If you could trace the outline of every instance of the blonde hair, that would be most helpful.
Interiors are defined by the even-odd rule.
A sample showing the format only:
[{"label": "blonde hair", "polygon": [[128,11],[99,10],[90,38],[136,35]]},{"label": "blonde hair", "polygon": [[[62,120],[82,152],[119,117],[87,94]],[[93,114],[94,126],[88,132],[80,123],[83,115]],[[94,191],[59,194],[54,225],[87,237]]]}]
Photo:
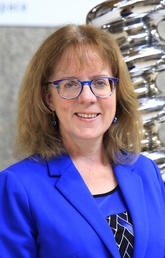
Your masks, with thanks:
[{"label": "blonde hair", "polygon": [[[133,153],[137,155],[140,151],[141,129],[141,120],[138,110],[138,103],[134,91],[127,67],[120,52],[119,47],[109,33],[101,30],[90,25],[68,25],[59,29],[51,35],[45,40],[32,58],[27,68],[22,85],[20,89],[18,103],[17,131],[16,144],[16,151],[17,157],[27,157],[34,154],[39,154],[42,158],[50,159],[65,152],[65,148],[62,141],[58,127],[53,127],[51,122],[52,118],[51,112],[45,103],[44,97],[47,90],[44,85],[48,80],[59,61],[63,53],[70,48],[82,50],[81,46],[95,49],[103,59],[108,61],[111,66],[113,75],[119,79],[116,89],[117,103],[116,115],[117,117],[117,122],[112,124],[104,136],[104,145],[111,161],[116,164],[119,163],[125,163],[130,161]],[[123,153],[125,154],[127,158],[123,157]]]}]

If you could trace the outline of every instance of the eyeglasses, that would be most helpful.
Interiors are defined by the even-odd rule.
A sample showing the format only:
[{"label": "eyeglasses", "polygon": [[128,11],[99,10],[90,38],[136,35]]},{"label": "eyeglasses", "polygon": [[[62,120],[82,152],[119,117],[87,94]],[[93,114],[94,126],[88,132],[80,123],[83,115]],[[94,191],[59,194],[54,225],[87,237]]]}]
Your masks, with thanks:
[{"label": "eyeglasses", "polygon": [[115,89],[118,80],[117,78],[105,77],[99,77],[95,79],[90,81],[81,81],[77,79],[73,78],[67,78],[50,82],[47,82],[46,85],[52,84],[56,86],[59,96],[65,99],[73,99],[78,98],[81,94],[83,90],[84,85],[88,85],[90,88],[90,89],[95,96],[99,98],[104,98],[108,97],[112,95]]}]

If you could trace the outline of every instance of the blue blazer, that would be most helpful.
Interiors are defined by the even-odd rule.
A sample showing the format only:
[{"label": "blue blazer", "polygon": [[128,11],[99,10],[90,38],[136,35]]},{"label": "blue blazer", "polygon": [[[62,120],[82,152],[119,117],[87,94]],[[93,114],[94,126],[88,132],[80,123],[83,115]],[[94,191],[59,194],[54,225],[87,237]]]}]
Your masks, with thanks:
[{"label": "blue blazer", "polygon": [[[110,257],[119,258],[120,256],[112,231],[110,227],[97,206],[95,200],[68,155],[63,155],[48,162],[41,160],[38,156],[33,159],[26,159],[12,166],[0,173],[0,258],[65,258],[69,257],[76,258],[103,258]],[[137,161],[132,165],[118,165],[114,167],[115,174],[122,192],[133,221],[135,238],[134,253],[134,258],[165,258],[165,192],[163,182],[159,171],[155,163],[144,156],[140,155]]]}]

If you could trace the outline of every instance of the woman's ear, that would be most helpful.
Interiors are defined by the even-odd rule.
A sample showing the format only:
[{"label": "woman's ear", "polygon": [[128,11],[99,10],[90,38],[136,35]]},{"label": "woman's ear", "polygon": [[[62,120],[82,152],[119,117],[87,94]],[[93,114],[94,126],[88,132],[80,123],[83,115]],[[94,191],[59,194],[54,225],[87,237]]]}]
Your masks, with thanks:
[{"label": "woman's ear", "polygon": [[46,105],[49,107],[50,107],[51,103],[51,94],[48,90],[45,94],[44,98],[45,100]]},{"label": "woman's ear", "polygon": [[52,95],[50,90],[47,90],[44,95],[44,100],[48,108],[52,111],[54,111],[54,107],[52,99]]}]

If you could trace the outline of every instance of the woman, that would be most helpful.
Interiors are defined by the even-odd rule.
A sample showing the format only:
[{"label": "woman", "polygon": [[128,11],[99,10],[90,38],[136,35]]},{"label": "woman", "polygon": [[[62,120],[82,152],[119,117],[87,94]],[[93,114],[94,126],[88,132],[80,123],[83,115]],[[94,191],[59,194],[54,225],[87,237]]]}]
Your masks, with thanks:
[{"label": "woman", "polygon": [[109,34],[89,25],[78,26],[70,25],[59,29],[45,40],[32,59],[29,65],[19,94],[17,153],[26,158],[2,172],[0,176],[0,201],[1,205],[0,220],[0,257],[6,258],[11,257],[39,257],[43,258],[66,257],[82,257],[97,258],[112,257],[161,258],[165,257],[165,195],[163,183],[158,169],[154,162],[139,154],[140,150],[141,126],[137,103],[127,69],[118,47]]}]

